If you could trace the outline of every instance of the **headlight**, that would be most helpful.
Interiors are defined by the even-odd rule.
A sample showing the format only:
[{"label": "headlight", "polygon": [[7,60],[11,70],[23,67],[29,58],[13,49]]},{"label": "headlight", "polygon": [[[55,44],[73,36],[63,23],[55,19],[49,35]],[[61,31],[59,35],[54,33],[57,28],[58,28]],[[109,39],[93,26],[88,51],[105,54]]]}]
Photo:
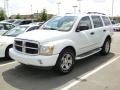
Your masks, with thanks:
[{"label": "headlight", "polygon": [[54,46],[52,45],[48,46],[41,46],[40,49],[40,55],[47,55],[45,56],[49,55],[52,55],[53,54]]}]

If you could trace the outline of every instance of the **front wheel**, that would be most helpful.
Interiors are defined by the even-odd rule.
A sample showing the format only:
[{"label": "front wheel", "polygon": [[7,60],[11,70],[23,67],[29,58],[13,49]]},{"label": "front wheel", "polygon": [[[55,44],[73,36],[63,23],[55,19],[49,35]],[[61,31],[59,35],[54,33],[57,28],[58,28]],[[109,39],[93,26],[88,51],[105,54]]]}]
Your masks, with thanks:
[{"label": "front wheel", "polygon": [[74,51],[69,49],[64,49],[66,50],[63,50],[60,54],[58,58],[58,60],[54,68],[54,70],[61,74],[66,74],[70,72],[73,68],[75,61],[75,55]]},{"label": "front wheel", "polygon": [[5,52],[5,58],[11,60],[11,58],[9,54],[9,49],[13,47],[12,46],[13,45],[8,46]]},{"label": "front wheel", "polygon": [[109,54],[111,46],[111,40],[108,38],[107,38],[104,43],[102,47],[102,49],[100,53],[101,55],[105,55]]}]

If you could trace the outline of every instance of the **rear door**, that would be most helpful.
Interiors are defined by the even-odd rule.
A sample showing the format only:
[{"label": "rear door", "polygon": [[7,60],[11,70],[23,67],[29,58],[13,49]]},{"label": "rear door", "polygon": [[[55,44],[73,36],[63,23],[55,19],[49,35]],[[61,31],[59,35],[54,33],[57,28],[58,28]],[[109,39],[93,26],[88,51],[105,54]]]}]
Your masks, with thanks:
[{"label": "rear door", "polygon": [[95,41],[96,47],[101,47],[100,44],[102,39],[103,40],[105,38],[105,34],[106,30],[105,30],[103,22],[100,16],[92,15],[94,16],[91,16],[92,21],[94,29],[95,37],[96,40]]}]

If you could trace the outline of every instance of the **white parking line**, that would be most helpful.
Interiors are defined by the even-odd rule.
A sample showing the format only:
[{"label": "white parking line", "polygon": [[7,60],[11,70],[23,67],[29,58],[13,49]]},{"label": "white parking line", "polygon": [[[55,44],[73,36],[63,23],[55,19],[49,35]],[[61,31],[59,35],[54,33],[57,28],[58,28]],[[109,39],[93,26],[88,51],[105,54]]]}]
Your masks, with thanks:
[{"label": "white parking line", "polygon": [[81,80],[83,80],[87,78],[97,72],[101,70],[102,69],[115,61],[120,58],[120,56],[117,57],[109,61],[95,69],[82,76],[79,80],[76,80],[67,86],[61,89],[62,90],[67,90],[71,88],[77,84],[81,82]]},{"label": "white parking line", "polygon": [[13,62],[12,62],[0,65],[0,67],[7,66],[8,65],[15,64],[17,62],[15,61]]}]

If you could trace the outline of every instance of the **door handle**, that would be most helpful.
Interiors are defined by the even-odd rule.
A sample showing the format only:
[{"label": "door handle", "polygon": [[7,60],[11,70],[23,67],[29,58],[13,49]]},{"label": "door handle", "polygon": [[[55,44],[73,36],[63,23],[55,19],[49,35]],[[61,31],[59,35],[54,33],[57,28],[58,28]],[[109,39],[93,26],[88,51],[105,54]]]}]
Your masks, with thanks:
[{"label": "door handle", "polygon": [[103,32],[106,32],[106,30],[103,30]]},{"label": "door handle", "polygon": [[94,32],[89,33],[92,35],[93,35],[96,33]]}]

